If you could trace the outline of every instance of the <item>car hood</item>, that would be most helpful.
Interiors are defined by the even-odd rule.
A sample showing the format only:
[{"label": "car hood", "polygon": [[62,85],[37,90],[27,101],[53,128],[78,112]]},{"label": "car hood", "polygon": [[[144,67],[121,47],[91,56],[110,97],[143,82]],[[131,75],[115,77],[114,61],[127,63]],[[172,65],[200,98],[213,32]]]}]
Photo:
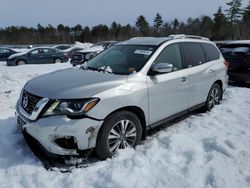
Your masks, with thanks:
[{"label": "car hood", "polygon": [[28,51],[29,50],[24,50],[20,52],[18,52],[8,57],[8,59],[12,59],[19,56],[25,55]]},{"label": "car hood", "polygon": [[94,71],[78,69],[74,68],[71,68],[60,70],[40,76],[32,79],[26,84],[24,89],[28,92],[35,95],[52,99],[76,99],[93,96],[98,93],[111,88],[115,87],[124,83],[127,81],[127,76],[116,75],[112,74]]}]

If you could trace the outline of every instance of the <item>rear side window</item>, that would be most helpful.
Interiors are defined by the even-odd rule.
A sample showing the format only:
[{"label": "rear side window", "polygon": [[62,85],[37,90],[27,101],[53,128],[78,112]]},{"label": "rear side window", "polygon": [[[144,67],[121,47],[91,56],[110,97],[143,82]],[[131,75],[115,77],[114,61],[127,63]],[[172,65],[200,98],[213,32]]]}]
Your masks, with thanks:
[{"label": "rear side window", "polygon": [[217,60],[220,58],[220,54],[216,47],[214,45],[206,43],[203,43],[201,44],[207,56],[208,60],[208,61],[212,61]]},{"label": "rear side window", "polygon": [[189,42],[187,43],[182,43],[182,46],[184,58],[185,61],[184,62],[186,67],[191,67],[199,65],[206,62],[205,54],[200,43],[193,43]]}]

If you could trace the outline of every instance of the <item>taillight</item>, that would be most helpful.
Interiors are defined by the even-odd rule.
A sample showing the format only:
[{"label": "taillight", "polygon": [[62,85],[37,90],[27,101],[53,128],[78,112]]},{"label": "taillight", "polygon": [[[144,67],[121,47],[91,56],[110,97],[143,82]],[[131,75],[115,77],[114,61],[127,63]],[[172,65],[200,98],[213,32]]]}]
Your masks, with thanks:
[{"label": "taillight", "polygon": [[228,61],[224,61],[224,64],[228,70],[229,64],[229,62]]}]

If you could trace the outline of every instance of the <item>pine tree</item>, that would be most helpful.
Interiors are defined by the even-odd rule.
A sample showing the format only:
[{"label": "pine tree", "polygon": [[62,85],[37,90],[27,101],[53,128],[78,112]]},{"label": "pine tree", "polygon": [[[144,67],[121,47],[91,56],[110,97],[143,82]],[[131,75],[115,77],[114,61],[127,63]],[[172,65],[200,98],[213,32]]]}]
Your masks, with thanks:
[{"label": "pine tree", "polygon": [[201,21],[200,28],[203,28],[200,30],[200,34],[198,35],[204,36],[210,38],[211,38],[212,34],[213,20],[208,16],[205,15],[201,17]]},{"label": "pine tree", "polygon": [[154,17],[154,22],[153,27],[156,34],[159,35],[160,33],[160,29],[163,23],[162,16],[158,13],[157,12],[155,19]]},{"label": "pine tree", "polygon": [[173,33],[178,33],[178,31],[180,24],[177,18],[175,18],[172,23],[173,29]]},{"label": "pine tree", "polygon": [[242,0],[233,0],[230,2],[226,3],[229,7],[229,8],[225,10],[227,14],[226,15],[228,19],[231,24],[234,24],[238,22],[242,16],[242,10],[241,8],[242,4]]},{"label": "pine tree", "polygon": [[140,15],[137,19],[136,23],[136,27],[137,27],[139,31],[142,36],[147,36],[149,32],[149,23],[148,23],[143,15]]},{"label": "pine tree", "polygon": [[212,38],[216,40],[226,39],[226,33],[225,33],[227,26],[227,21],[226,17],[222,11],[222,7],[219,7],[218,11],[214,15],[214,20],[213,18],[214,23],[212,31],[213,32],[213,36]]},{"label": "pine tree", "polygon": [[242,23],[243,27],[244,33],[245,38],[249,38],[250,36],[250,0],[249,3],[245,9],[243,13]]},{"label": "pine tree", "polygon": [[250,21],[250,0],[249,3],[245,9],[243,13],[243,21],[248,21],[246,20]]}]

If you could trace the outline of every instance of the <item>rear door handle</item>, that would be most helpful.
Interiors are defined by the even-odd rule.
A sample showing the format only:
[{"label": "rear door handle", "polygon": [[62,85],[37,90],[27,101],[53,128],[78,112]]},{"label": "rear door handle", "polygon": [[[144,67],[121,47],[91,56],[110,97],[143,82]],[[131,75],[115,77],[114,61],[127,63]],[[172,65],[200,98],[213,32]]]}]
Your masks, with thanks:
[{"label": "rear door handle", "polygon": [[215,69],[211,69],[210,68],[209,73],[214,73],[215,71]]},{"label": "rear door handle", "polygon": [[188,77],[182,77],[181,80],[181,82],[186,82],[188,79]]}]

